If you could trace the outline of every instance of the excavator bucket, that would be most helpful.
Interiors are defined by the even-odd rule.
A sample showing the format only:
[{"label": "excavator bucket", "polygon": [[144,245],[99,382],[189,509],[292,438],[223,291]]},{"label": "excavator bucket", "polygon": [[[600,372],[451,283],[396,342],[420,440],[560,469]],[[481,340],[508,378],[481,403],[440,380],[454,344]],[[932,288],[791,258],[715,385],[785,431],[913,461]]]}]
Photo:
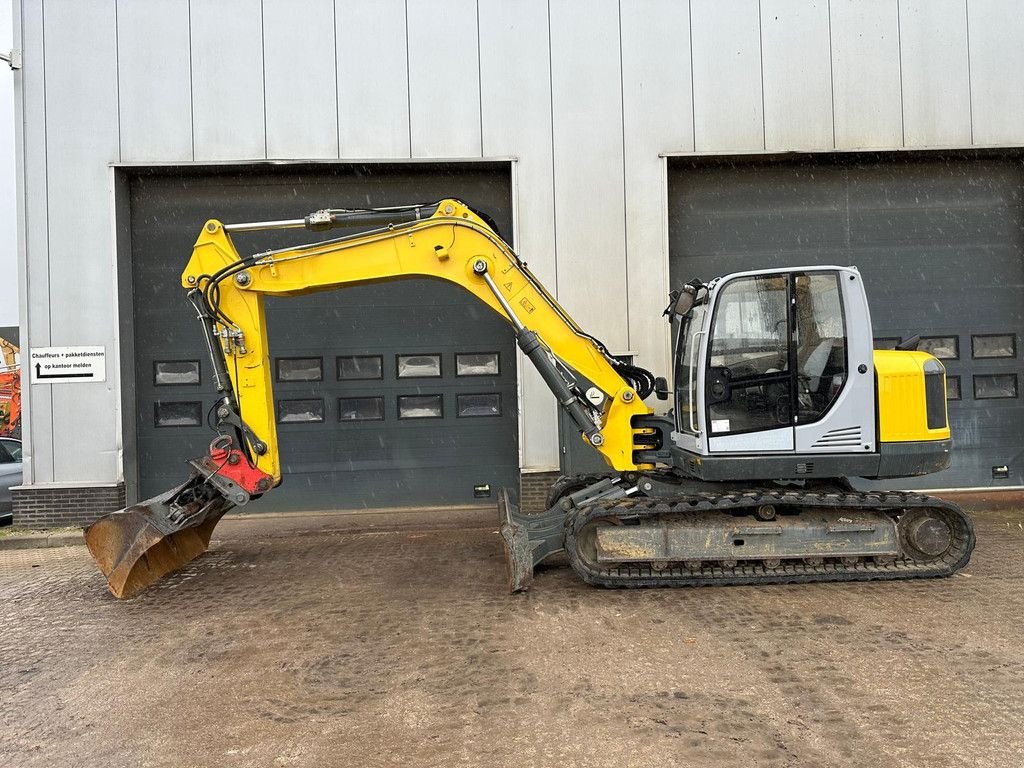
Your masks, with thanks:
[{"label": "excavator bucket", "polygon": [[214,528],[224,514],[234,506],[206,482],[202,476],[194,475],[189,481],[163,494],[127,508],[101,517],[85,530],[85,540],[91,554],[107,580],[109,590],[116,598],[131,598],[162,577],[182,567],[206,551]]}]

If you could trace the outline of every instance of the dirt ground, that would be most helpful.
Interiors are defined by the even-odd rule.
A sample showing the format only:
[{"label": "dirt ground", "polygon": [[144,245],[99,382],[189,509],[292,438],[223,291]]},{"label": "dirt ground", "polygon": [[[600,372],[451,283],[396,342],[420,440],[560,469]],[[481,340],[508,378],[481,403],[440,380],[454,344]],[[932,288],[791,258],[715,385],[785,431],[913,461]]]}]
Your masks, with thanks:
[{"label": "dirt ground", "polygon": [[84,547],[0,552],[0,766],[18,766],[574,766],[1017,766],[1024,765],[1024,516],[1019,512],[978,512],[978,545],[970,567],[952,579],[920,582],[618,591],[587,588],[564,566],[546,568],[527,596],[506,595],[501,547],[490,512],[225,519],[210,553],[132,602],[110,598]]}]

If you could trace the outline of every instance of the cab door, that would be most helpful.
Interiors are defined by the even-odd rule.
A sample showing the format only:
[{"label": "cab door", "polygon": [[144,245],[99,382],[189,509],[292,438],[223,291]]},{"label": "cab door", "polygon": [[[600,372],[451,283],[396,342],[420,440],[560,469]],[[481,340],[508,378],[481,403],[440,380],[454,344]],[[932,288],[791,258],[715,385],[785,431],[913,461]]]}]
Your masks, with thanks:
[{"label": "cab door", "polygon": [[716,292],[707,346],[707,361],[704,371],[705,418],[709,453],[741,452],[745,453],[790,452],[794,450],[794,356],[792,352],[792,295],[790,275],[785,272],[736,276],[728,279]]}]

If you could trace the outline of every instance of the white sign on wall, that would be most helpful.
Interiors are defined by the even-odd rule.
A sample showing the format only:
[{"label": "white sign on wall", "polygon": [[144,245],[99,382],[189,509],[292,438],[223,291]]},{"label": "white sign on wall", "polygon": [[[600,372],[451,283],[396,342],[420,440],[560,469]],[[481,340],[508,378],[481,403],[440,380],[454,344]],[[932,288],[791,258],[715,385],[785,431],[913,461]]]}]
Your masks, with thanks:
[{"label": "white sign on wall", "polygon": [[39,347],[30,349],[29,366],[32,384],[105,382],[105,346],[77,346],[75,347]]}]

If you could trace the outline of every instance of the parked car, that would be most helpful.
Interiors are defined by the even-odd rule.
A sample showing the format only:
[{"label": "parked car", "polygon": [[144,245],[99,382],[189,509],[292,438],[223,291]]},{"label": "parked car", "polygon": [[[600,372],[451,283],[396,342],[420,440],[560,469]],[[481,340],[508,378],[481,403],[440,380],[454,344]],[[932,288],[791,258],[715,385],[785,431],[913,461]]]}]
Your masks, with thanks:
[{"label": "parked car", "polygon": [[0,526],[10,525],[13,520],[11,487],[22,484],[22,445],[20,440],[7,437],[0,437]]}]

